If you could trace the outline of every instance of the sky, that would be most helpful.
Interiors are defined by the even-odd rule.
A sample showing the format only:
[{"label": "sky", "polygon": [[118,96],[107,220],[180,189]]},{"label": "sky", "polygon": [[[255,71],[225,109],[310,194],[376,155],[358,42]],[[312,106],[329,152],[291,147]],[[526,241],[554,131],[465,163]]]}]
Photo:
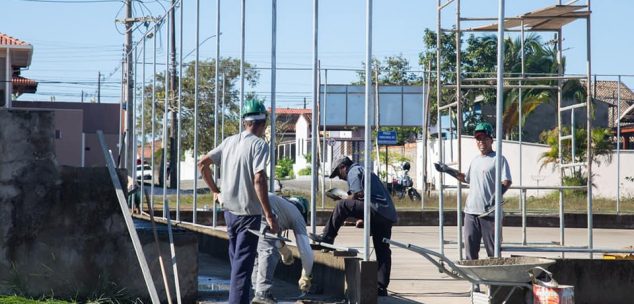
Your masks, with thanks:
[{"label": "sky", "polygon": [[[102,102],[119,103],[121,90],[121,62],[124,40],[123,25],[114,21],[124,17],[123,0],[2,0],[3,17],[0,21],[0,32],[33,44],[34,53],[31,65],[22,75],[39,81],[38,94],[24,94],[18,100],[50,100],[80,102],[83,90],[85,102],[96,96],[98,72],[102,74]],[[277,68],[302,68],[306,70],[277,70],[277,107],[302,107],[304,98],[311,100],[312,34],[312,0],[277,0]],[[328,83],[349,83],[356,80],[355,72],[335,69],[361,69],[365,56],[365,0],[319,0],[319,59],[322,68],[328,69]],[[425,28],[436,29],[436,0],[373,0],[373,56],[380,58],[401,54],[409,60],[413,70],[422,70],[418,63],[418,55],[424,48],[422,39]],[[592,73],[634,75],[634,61],[631,56],[634,45],[628,20],[634,8],[634,0],[594,0],[592,4],[591,38]],[[271,63],[271,0],[246,0],[246,61],[260,68],[260,81],[255,87],[247,89],[270,101],[271,80],[269,67]],[[240,0],[221,1],[221,57],[240,58]],[[586,73],[586,21],[579,20],[564,27],[564,55],[567,61],[567,73]],[[196,25],[196,0],[184,0],[183,55],[195,49]],[[497,17],[498,0],[461,0],[462,17]],[[200,0],[200,42],[215,34],[216,0]],[[554,4],[558,0],[506,0],[505,15],[514,16]],[[134,4],[134,16],[162,16],[170,0],[136,0]],[[215,58],[215,37],[204,42],[200,48],[200,59]],[[442,27],[451,28],[455,23],[455,3],[443,10]],[[165,43],[166,31],[163,27],[157,41],[158,45],[157,56],[159,62],[165,62]],[[147,27],[140,23],[134,33],[134,41],[139,42]],[[152,62],[152,41],[148,39],[147,61]],[[623,81],[634,89],[634,77],[626,77]],[[543,40],[553,39],[552,34],[543,33]],[[196,58],[193,53],[184,60],[190,61]],[[151,76],[151,66],[147,66],[146,75]],[[574,4],[585,4],[586,0],[581,0]],[[160,71],[165,67],[160,65],[156,68]],[[599,77],[608,80],[616,77]]]}]

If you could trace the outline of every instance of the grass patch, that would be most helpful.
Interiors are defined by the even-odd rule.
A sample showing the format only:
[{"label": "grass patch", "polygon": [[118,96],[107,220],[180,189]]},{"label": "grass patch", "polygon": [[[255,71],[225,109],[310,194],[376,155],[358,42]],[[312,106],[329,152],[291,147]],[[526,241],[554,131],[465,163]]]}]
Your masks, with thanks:
[{"label": "grass patch", "polygon": [[51,304],[64,304],[71,303],[73,302],[61,301],[63,300],[48,299],[44,299],[36,300],[22,297],[13,295],[11,296],[1,296],[0,294],[0,303],[3,304],[38,304],[42,303]]},{"label": "grass patch", "polygon": [[[545,196],[539,197],[527,196],[527,211],[530,213],[559,213],[559,196],[558,192],[553,192]],[[564,194],[564,211],[567,213],[585,213],[587,210],[587,200],[586,195]],[[600,214],[612,214],[616,213],[616,200],[607,198],[595,197],[593,200],[593,213]],[[396,208],[400,210],[421,210],[421,201],[412,201],[406,195],[403,199],[393,196],[392,198]],[[457,206],[457,196],[455,192],[446,191],[444,195],[444,210],[456,210]],[[505,211],[512,213],[521,213],[519,197],[506,197]],[[204,209],[206,205],[208,209],[212,209],[212,195],[208,193],[198,195],[197,209]],[[424,210],[438,210],[438,194],[433,194],[424,198]],[[634,197],[621,198],[621,213],[634,213]],[[335,205],[335,201],[326,197],[322,205],[321,193],[317,193],[316,198],[317,209],[332,209]],[[193,209],[193,195],[181,195],[180,202],[181,210],[189,210]],[[310,201],[310,191],[291,191],[284,189],[282,195],[289,196],[302,196],[306,198]],[[154,206],[155,210],[159,211],[163,209],[162,199],[162,195],[154,195]],[[176,208],[176,195],[168,195],[167,197],[171,210]],[[462,199],[463,207],[466,202],[468,194],[463,194]],[[145,205],[143,209],[148,209]]]}]

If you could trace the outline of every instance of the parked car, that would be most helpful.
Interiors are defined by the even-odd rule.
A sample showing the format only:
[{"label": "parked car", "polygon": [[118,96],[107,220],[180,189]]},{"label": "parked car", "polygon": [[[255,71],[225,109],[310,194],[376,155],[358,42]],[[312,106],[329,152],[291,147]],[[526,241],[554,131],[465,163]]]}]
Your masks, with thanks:
[{"label": "parked car", "polygon": [[136,168],[136,174],[137,180],[142,181],[148,181],[146,180],[152,181],[153,179],[153,171],[151,166],[147,164],[143,164],[145,165],[137,165]]}]

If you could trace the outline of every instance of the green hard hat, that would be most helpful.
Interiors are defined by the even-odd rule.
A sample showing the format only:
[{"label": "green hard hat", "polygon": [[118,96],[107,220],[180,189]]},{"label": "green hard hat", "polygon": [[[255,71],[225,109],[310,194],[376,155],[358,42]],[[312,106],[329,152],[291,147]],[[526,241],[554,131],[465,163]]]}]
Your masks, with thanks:
[{"label": "green hard hat", "polygon": [[250,99],[245,101],[243,105],[242,112],[242,118],[245,120],[266,120],[267,111],[263,103],[254,99]]},{"label": "green hard hat", "polygon": [[487,122],[481,122],[477,124],[474,132],[474,136],[476,136],[478,132],[482,132],[483,133],[489,137],[493,138],[493,129],[491,125]]}]

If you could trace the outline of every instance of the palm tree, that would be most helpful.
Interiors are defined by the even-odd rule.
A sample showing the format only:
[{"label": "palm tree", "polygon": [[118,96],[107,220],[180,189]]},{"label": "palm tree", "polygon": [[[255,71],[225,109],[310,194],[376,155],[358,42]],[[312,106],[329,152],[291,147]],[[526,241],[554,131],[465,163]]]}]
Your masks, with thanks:
[{"label": "palm tree", "polygon": [[[565,140],[559,145],[558,128],[542,132],[540,136],[543,142],[549,146],[549,150],[543,153],[540,158],[541,162],[540,170],[548,164],[558,164],[575,163],[584,162],[587,156],[587,129],[583,128],[576,128],[574,136],[575,140],[575,156],[572,155],[572,140]],[[610,128],[596,128],[591,131],[592,149],[592,162],[600,166],[602,161],[611,162],[613,149],[614,144],[611,139],[612,134]],[[587,183],[587,178],[579,165],[579,167],[571,167],[564,170],[564,185],[583,185]],[[567,127],[562,127],[562,135],[570,135],[571,129]],[[561,148],[562,157],[559,160],[559,149]]]},{"label": "palm tree", "polygon": [[[521,92],[522,102],[522,122],[519,121],[519,106],[520,92],[516,89],[508,89],[504,93],[503,133],[509,136],[520,123],[524,124],[525,120],[536,108],[542,104],[556,101],[556,91],[547,89],[525,88]],[[477,37],[471,36],[467,41],[467,48],[465,52],[465,72],[476,77],[489,75],[496,70],[497,37],[492,35]],[[524,72],[528,74],[549,74],[554,75],[558,74],[557,51],[554,47],[542,42],[541,37],[535,34],[529,34],[524,41]],[[516,76],[522,73],[522,43],[519,37],[515,39],[509,38],[505,39],[505,74]],[[570,80],[564,82],[562,90],[564,98],[570,98],[579,93],[585,94],[585,90],[578,80]],[[485,103],[495,102],[496,97],[494,89],[476,89],[465,93],[464,95],[473,97],[482,94]],[[531,84],[556,85],[557,80],[545,80],[543,81],[531,81]],[[518,84],[517,80],[508,80],[505,84]],[[562,64],[565,66],[565,58]]]}]

